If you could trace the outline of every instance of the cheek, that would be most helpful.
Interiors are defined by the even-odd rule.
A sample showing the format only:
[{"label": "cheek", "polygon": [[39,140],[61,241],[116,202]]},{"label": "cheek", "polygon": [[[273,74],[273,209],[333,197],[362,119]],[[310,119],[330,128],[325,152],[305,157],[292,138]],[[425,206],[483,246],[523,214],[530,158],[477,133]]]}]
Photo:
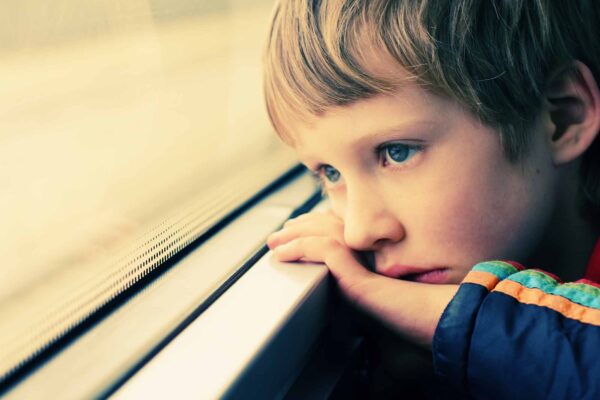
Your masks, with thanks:
[{"label": "cheek", "polygon": [[518,209],[512,209],[512,216],[504,212],[502,207],[494,207],[493,203],[495,199],[482,196],[480,192],[472,196],[461,196],[446,203],[447,207],[440,211],[440,219],[444,222],[436,230],[436,236],[443,235],[444,239],[443,243],[448,251],[459,254],[464,257],[478,261],[482,259],[496,258],[502,256],[505,239],[510,236],[510,229],[512,217],[516,214],[520,214]]},{"label": "cheek", "polygon": [[421,226],[418,236],[432,249],[437,249],[436,256],[454,265],[470,269],[474,264],[483,260],[502,258],[517,258],[522,256],[523,234],[527,224],[527,219],[531,206],[531,202],[519,181],[506,176],[501,179],[494,174],[482,174],[478,171],[478,179],[468,179],[469,175],[465,174],[464,179],[456,180],[453,184],[439,185],[436,195],[426,202],[419,217],[421,224],[415,219],[415,226]]},{"label": "cheek", "polygon": [[336,216],[343,219],[345,208],[345,200],[343,195],[334,191],[328,191],[326,194],[326,198],[328,202],[331,209]]}]

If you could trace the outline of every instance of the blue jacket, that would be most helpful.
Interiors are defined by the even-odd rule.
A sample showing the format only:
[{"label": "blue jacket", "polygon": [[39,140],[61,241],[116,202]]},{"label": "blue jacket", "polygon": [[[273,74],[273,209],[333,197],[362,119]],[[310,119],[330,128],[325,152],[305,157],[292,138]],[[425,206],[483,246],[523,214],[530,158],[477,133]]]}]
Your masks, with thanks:
[{"label": "blue jacket", "polygon": [[[443,397],[466,399],[600,399],[600,285],[586,279],[571,283],[562,283],[550,274],[537,270],[525,270],[517,263],[493,261],[476,265],[461,284],[459,290],[442,315],[433,340],[433,353],[435,373],[444,389]],[[598,260],[599,241],[593,259]]]}]

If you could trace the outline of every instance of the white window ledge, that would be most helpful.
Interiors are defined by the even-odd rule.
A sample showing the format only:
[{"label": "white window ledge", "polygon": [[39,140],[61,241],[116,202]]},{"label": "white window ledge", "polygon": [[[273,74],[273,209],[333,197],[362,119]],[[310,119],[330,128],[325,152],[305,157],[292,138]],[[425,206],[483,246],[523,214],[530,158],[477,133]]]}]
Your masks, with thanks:
[{"label": "white window ledge", "polygon": [[279,398],[284,395],[305,364],[327,320],[328,296],[327,269],[324,265],[275,263],[269,252],[247,271],[209,307],[174,337],[140,368],[140,361],[148,358],[162,341],[173,336],[173,330],[188,318],[211,293],[198,289],[198,282],[214,281],[217,287],[223,280],[223,271],[235,271],[247,257],[263,245],[266,236],[280,225],[294,208],[310,197],[315,188],[311,179],[304,175],[264,199],[174,266],[72,343],[46,361],[5,394],[7,398],[50,398],[73,399],[111,396],[117,398]]},{"label": "white window ledge", "polygon": [[309,355],[312,347],[325,324],[327,299],[327,269],[323,265],[301,264],[285,264],[274,262],[269,252],[216,302],[122,387],[113,396],[118,399],[149,398],[279,398],[283,396]]}]

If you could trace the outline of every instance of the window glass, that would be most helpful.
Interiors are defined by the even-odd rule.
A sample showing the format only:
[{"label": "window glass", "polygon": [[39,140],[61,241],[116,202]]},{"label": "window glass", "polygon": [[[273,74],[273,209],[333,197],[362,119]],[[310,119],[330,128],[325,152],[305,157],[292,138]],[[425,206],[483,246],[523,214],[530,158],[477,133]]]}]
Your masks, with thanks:
[{"label": "window glass", "polygon": [[24,360],[51,342],[191,241],[206,228],[294,164],[291,154],[274,139],[263,107],[260,58],[273,0],[55,0],[31,0],[0,3],[0,222],[0,253],[3,258],[0,299],[0,380]]}]

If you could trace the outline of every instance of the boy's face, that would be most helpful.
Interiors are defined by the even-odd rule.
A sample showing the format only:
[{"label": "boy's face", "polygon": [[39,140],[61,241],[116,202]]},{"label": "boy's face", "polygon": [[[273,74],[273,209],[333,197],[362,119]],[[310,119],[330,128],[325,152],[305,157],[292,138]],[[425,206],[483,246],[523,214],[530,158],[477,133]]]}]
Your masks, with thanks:
[{"label": "boy's face", "polygon": [[373,252],[377,272],[393,277],[432,283],[458,283],[476,262],[493,259],[512,259],[525,261],[538,243],[547,224],[556,193],[555,174],[543,130],[549,129],[547,121],[540,121],[534,129],[530,152],[521,163],[510,163],[504,155],[499,135],[451,100],[434,95],[412,84],[406,84],[392,96],[381,95],[346,106],[335,108],[304,125],[296,126],[292,133],[295,150],[308,168],[319,172],[335,213],[343,222],[343,234],[346,245],[356,250]]}]

